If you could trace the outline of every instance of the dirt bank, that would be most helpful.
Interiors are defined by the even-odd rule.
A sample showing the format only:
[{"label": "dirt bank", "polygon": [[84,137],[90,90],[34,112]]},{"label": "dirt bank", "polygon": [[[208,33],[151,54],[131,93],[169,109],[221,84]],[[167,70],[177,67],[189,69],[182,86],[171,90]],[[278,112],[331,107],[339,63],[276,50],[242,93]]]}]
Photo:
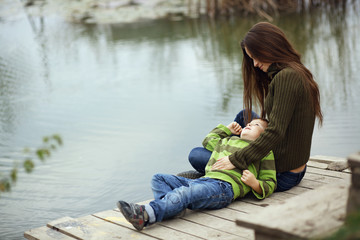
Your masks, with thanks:
[{"label": "dirt bank", "polygon": [[198,17],[195,12],[192,13],[187,6],[187,1],[183,0],[173,0],[169,1],[159,0],[77,0],[79,1],[69,0],[0,0],[0,18],[14,18],[22,12],[24,12],[30,16],[57,16],[71,22],[96,23],[100,24],[111,23],[127,23],[139,21],[145,21],[163,18],[170,18],[173,20],[178,20],[184,17]]}]

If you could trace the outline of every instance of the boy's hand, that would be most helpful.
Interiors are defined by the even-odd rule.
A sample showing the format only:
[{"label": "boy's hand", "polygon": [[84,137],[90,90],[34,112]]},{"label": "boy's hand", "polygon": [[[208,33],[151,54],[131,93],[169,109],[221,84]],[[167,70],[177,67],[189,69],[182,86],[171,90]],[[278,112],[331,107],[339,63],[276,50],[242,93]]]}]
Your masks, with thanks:
[{"label": "boy's hand", "polygon": [[240,135],[242,130],[242,128],[237,122],[233,122],[231,123],[226,127],[230,130],[232,134],[236,135]]},{"label": "boy's hand", "polygon": [[262,189],[261,189],[259,181],[256,178],[253,173],[252,173],[248,170],[244,170],[241,179],[241,181],[250,187],[255,191],[260,194],[262,194]]}]

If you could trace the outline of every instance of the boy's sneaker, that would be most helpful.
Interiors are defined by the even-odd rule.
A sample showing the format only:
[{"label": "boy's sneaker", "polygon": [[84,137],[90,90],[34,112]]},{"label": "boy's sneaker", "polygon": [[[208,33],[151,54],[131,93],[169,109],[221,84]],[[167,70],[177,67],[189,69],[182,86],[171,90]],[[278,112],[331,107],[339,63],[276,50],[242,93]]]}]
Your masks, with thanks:
[{"label": "boy's sneaker", "polygon": [[120,201],[116,204],[124,216],[137,230],[141,231],[147,223],[148,221],[148,215],[146,211],[145,210],[145,206],[132,203],[128,203],[124,201]]},{"label": "boy's sneaker", "polygon": [[176,176],[179,176],[184,177],[190,179],[196,179],[201,177],[205,175],[204,174],[194,170],[188,170],[190,171],[186,171],[178,173]]}]

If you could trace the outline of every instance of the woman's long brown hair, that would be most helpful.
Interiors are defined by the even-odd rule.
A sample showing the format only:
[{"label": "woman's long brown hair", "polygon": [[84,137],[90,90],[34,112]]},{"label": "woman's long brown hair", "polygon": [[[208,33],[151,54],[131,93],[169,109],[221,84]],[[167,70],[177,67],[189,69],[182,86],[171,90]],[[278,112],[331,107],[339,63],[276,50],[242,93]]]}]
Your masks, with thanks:
[{"label": "woman's long brown hair", "polygon": [[[251,119],[251,115],[253,100],[257,100],[254,105],[260,105],[261,117],[265,118],[266,112],[265,114],[264,104],[265,98],[268,92],[268,87],[270,83],[270,79],[267,74],[254,66],[252,58],[255,58],[257,60],[264,63],[274,63],[284,67],[290,67],[300,74],[302,77],[305,88],[309,93],[311,100],[313,109],[316,116],[319,120],[319,124],[322,125],[323,119],[320,103],[320,94],[318,84],[314,81],[312,73],[302,64],[300,55],[292,46],[281,29],[272,24],[265,22],[261,22],[256,24],[249,30],[241,44],[243,52],[243,57],[242,70],[244,85],[244,106],[248,115],[246,119]],[[246,54],[245,47],[250,54],[251,54],[252,59]]]}]

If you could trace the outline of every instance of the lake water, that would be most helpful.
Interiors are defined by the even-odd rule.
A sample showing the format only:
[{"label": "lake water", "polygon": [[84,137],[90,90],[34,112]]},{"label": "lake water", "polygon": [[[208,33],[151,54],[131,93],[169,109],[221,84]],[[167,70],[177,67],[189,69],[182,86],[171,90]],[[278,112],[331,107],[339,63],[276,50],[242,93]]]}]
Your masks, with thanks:
[{"label": "lake water", "polygon": [[[254,18],[221,19],[216,21],[201,19],[177,21],[155,21],[125,25],[85,25],[68,23],[54,17],[29,19],[24,15],[10,19],[0,18],[0,170],[6,173],[13,165],[13,160],[23,161],[23,147],[34,149],[41,146],[42,136],[59,133],[65,143],[44,163],[38,162],[34,171],[29,175],[20,170],[18,180],[11,192],[0,195],[0,239],[20,239],[26,230],[46,225],[50,221],[64,216],[77,217],[114,208],[116,201],[121,199],[136,202],[152,198],[150,183],[151,176],[157,172],[174,174],[191,169],[187,159],[189,151],[196,146],[200,146],[204,136],[219,123],[228,124],[242,108],[241,50],[238,43],[250,27],[259,20]],[[322,104],[325,120],[322,128],[315,127],[311,154],[345,157],[360,150],[360,74],[360,9],[358,1],[353,6],[320,12],[314,10],[304,14],[288,14],[274,19],[274,23],[283,29],[302,55],[304,63],[313,73],[320,87]]]}]

